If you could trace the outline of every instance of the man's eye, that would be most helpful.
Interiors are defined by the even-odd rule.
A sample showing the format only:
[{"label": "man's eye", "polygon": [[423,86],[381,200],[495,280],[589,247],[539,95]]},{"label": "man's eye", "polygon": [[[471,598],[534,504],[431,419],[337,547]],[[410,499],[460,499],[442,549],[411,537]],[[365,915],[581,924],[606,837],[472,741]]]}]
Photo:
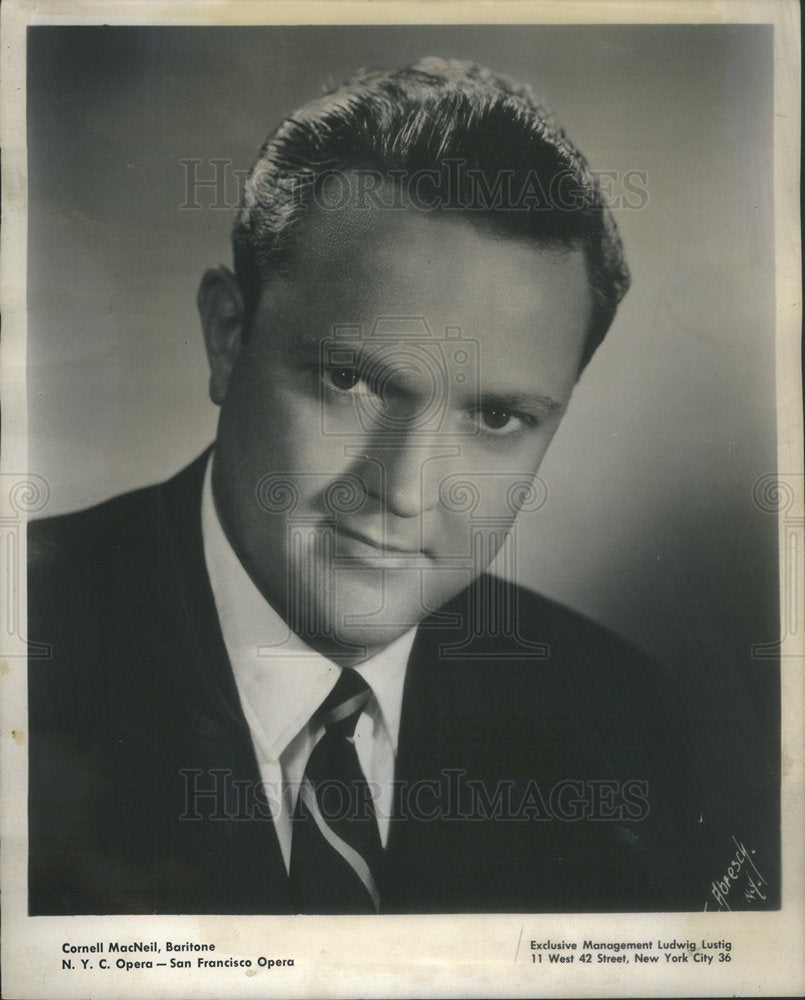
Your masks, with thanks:
[{"label": "man's eye", "polygon": [[361,380],[356,368],[344,368],[329,368],[324,371],[323,376],[325,384],[340,391],[348,391],[354,388]]},{"label": "man's eye", "polygon": [[498,407],[488,407],[481,411],[482,420],[486,427],[495,430],[499,430],[505,428],[511,421],[514,415],[505,409]]},{"label": "man's eye", "polygon": [[471,415],[478,424],[481,431],[501,436],[515,433],[525,428],[535,426],[537,421],[533,418],[497,405],[491,405],[482,407]]}]

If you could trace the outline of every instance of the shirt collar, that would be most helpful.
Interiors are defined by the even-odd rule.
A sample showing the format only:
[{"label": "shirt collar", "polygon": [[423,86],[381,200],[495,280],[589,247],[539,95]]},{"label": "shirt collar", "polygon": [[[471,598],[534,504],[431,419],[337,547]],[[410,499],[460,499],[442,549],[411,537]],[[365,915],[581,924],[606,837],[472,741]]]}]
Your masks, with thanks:
[{"label": "shirt collar", "polygon": [[[336,683],[341,671],[339,666],[307,645],[287,624],[263,596],[244,568],[229,542],[218,517],[212,492],[211,473],[213,457],[211,453],[206,469],[202,494],[201,515],[204,555],[222,631],[246,717],[254,736],[268,760],[277,760],[293,738],[298,734]],[[371,687],[395,753],[398,741],[405,669],[416,632],[414,627],[372,657],[355,667]]]}]

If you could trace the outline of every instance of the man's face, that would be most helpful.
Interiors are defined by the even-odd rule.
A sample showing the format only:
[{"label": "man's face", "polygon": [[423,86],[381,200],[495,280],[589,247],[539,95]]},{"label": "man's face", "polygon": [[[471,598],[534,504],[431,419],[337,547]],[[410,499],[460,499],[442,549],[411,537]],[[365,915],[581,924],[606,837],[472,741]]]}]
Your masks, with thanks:
[{"label": "man's face", "polygon": [[[591,297],[582,252],[547,250],[493,236],[459,220],[382,209],[330,212],[315,210],[299,226],[288,273],[268,279],[245,344],[233,334],[224,350],[211,349],[212,376],[221,406],[213,478],[217,508],[230,541],[257,586],[286,621],[313,646],[336,659],[359,660],[393,640],[467,586],[484,568],[502,545],[570,398],[591,313]],[[212,313],[227,311],[214,294]]]}]

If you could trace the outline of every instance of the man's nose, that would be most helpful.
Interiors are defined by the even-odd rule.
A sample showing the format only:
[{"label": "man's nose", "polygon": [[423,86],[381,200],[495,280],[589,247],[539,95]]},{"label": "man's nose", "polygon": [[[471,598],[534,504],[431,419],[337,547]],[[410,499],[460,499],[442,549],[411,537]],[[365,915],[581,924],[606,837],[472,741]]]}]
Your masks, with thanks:
[{"label": "man's nose", "polygon": [[361,475],[366,484],[369,495],[378,499],[389,513],[405,518],[417,517],[439,504],[440,484],[449,471],[450,460],[459,456],[459,445],[445,443],[437,434],[431,435],[411,435],[394,440],[376,440],[367,443],[361,451]]}]

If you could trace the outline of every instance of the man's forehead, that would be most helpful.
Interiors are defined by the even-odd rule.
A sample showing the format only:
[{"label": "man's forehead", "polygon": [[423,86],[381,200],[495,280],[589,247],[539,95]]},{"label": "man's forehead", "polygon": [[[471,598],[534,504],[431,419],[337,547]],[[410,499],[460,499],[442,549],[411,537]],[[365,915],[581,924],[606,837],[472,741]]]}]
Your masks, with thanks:
[{"label": "man's forehead", "polygon": [[304,294],[308,306],[344,313],[333,318],[334,325],[358,322],[363,314],[408,316],[435,306],[446,321],[468,327],[481,304],[486,318],[497,316],[499,325],[531,315],[537,323],[541,304],[548,312],[561,300],[571,297],[581,305],[581,313],[592,306],[585,255],[581,249],[537,245],[518,239],[508,238],[455,214],[426,212],[411,208],[386,209],[362,204],[329,209],[314,205],[295,225],[283,274],[289,293]]}]

